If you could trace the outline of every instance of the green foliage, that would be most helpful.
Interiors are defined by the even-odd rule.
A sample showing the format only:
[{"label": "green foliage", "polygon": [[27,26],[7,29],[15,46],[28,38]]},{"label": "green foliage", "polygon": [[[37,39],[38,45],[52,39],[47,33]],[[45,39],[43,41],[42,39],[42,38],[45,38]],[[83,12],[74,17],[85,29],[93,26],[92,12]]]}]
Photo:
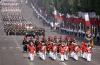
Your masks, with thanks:
[{"label": "green foliage", "polygon": [[100,15],[100,1],[98,0],[43,0],[43,2],[42,3],[45,8],[50,12],[54,11],[53,10],[53,6],[54,7],[60,12],[65,13],[69,12],[72,13],[76,12],[81,11],[89,12],[94,11],[98,14]]}]

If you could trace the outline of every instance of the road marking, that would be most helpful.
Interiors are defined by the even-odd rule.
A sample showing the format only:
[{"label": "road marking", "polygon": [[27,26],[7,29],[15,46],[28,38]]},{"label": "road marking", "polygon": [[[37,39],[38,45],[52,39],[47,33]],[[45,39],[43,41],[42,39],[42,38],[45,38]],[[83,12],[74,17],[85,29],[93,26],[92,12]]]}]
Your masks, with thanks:
[{"label": "road marking", "polygon": [[5,50],[6,49],[8,50],[11,49],[9,50],[14,49],[21,49],[21,47],[0,47],[0,49]]},{"label": "road marking", "polygon": [[28,53],[23,53],[23,57],[29,58],[28,57]]},{"label": "road marking", "polygon": [[9,47],[9,49],[13,49],[13,47]]},{"label": "road marking", "polygon": [[20,45],[18,43],[18,42],[14,37],[13,35],[12,37],[18,48]]},{"label": "road marking", "polygon": [[2,30],[3,29],[3,25],[1,28],[0,26],[0,30]]},{"label": "road marking", "polygon": [[17,49],[21,49],[21,47],[16,47]]},{"label": "road marking", "polygon": [[68,65],[64,62],[60,62],[64,65]]},{"label": "road marking", "polygon": [[60,58],[57,56],[58,63],[62,65],[69,65],[64,62],[60,62]]}]

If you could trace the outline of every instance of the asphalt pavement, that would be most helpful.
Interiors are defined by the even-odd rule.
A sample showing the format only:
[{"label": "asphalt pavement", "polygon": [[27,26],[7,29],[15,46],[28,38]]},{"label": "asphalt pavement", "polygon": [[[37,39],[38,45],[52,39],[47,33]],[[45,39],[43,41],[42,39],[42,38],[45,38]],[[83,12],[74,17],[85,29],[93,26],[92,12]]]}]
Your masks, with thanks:
[{"label": "asphalt pavement", "polygon": [[[23,38],[23,36],[18,36],[14,35],[8,36],[4,33],[3,29],[3,25],[1,19],[0,21],[0,65],[100,65],[100,48],[99,46],[95,46],[93,50],[92,61],[90,62],[88,62],[84,59],[80,58],[78,59],[80,60],[76,61],[71,58],[70,57],[68,61],[61,62],[58,60],[54,60],[56,61],[49,59],[51,58],[46,58],[46,59],[45,61],[41,60],[38,56],[36,56],[34,62],[31,62],[29,61],[27,53],[23,53],[22,50],[22,45],[21,45]],[[46,26],[43,25],[42,20],[37,18],[34,14],[34,12],[32,8],[30,2],[31,4],[31,0],[28,0],[30,1],[26,4],[24,3],[20,6],[22,6],[22,15],[28,20],[32,21],[32,23],[39,27],[45,28],[46,32],[46,36],[56,35],[58,36],[61,35],[57,33],[52,31],[51,29],[50,31],[50,27]],[[1,14],[0,17],[1,18]]]}]

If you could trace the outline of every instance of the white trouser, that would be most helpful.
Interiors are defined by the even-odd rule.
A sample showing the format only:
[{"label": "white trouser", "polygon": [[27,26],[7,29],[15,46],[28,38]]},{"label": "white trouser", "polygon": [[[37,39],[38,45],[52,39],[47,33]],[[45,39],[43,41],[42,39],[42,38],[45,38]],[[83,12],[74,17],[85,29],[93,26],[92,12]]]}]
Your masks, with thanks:
[{"label": "white trouser", "polygon": [[74,52],[71,52],[70,55],[72,57],[74,57]]},{"label": "white trouser", "polygon": [[80,57],[83,57],[83,53],[81,51],[80,53]]},{"label": "white trouser", "polygon": [[82,55],[82,58],[87,59],[87,53],[85,51]]},{"label": "white trouser", "polygon": [[91,53],[87,53],[87,61],[91,61]]},{"label": "white trouser", "polygon": [[32,62],[34,59],[34,54],[33,53],[29,53],[29,57]]},{"label": "white trouser", "polygon": [[64,59],[67,60],[68,60],[68,57],[69,53],[65,53],[64,57],[65,55]]},{"label": "white trouser", "polygon": [[77,53],[78,57],[81,57],[81,52],[79,52]]},{"label": "white trouser", "polygon": [[78,60],[78,54],[76,52],[74,55],[74,59],[77,60]]},{"label": "white trouser", "polygon": [[50,50],[49,55],[49,57],[52,57],[52,52]]},{"label": "white trouser", "polygon": [[78,60],[78,54],[74,52],[71,52],[71,57],[76,60]]},{"label": "white trouser", "polygon": [[27,5],[28,1],[26,0],[25,2]]},{"label": "white trouser", "polygon": [[51,58],[55,60],[57,57],[57,53],[55,52],[51,52]]},{"label": "white trouser", "polygon": [[40,52],[39,54],[41,59],[44,60],[46,59],[46,53],[44,53]]},{"label": "white trouser", "polygon": [[65,54],[64,56],[64,54],[60,54],[61,58],[61,59],[59,60],[64,61]]}]

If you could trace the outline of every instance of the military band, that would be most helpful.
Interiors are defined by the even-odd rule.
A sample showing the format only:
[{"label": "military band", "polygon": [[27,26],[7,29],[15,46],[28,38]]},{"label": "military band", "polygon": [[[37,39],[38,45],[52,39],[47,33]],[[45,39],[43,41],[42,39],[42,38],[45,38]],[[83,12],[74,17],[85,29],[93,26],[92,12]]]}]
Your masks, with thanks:
[{"label": "military band", "polygon": [[[27,39],[29,37],[25,37],[24,42],[25,40],[24,44],[28,47],[25,47],[29,50],[25,50],[24,48],[25,48],[23,44],[23,48],[24,51],[29,53],[30,60],[34,60],[34,56],[36,56],[33,54],[37,54],[39,58],[40,57],[42,60],[46,60],[47,57],[51,58],[53,60],[66,61],[70,59],[71,58],[72,58],[77,61],[80,59],[78,58],[83,58],[87,60],[87,61],[91,61],[92,53],[92,48],[94,48],[90,46],[92,45],[90,45],[84,41],[80,42],[80,45],[75,39],[71,39],[69,40],[70,42],[67,41],[65,44],[66,39],[63,40],[63,39],[56,38],[58,41],[59,42],[55,42],[55,38],[52,37],[48,36],[48,39],[47,39],[43,37],[42,39],[38,39],[38,42],[35,41],[37,40],[30,41],[28,40],[30,42],[27,42]],[[32,45],[33,43],[32,49],[30,45]],[[52,40],[50,39],[52,38]]]}]

